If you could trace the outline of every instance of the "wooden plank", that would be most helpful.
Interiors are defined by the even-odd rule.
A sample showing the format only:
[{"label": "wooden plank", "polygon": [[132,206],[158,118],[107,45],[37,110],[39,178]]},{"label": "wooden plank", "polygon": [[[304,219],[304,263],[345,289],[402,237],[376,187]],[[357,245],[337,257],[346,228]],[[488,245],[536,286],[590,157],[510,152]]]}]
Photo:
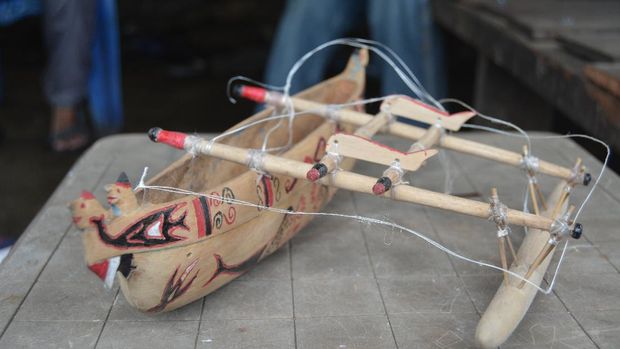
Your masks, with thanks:
[{"label": "wooden plank", "polygon": [[[620,31],[613,31],[609,32],[572,32],[560,33],[558,39],[567,50],[592,61],[601,61],[605,62],[620,61]],[[617,20],[620,22],[620,18]]]},{"label": "wooden plank", "polygon": [[534,39],[547,39],[556,37],[558,34],[568,32],[615,30],[620,29],[620,2],[606,1],[568,1],[550,0],[534,1],[530,0],[522,1],[508,1],[483,0],[473,2],[479,7],[504,18],[515,28]]},{"label": "wooden plank", "polygon": [[609,92],[619,98],[620,98],[620,62],[616,63],[603,63],[589,64],[584,68],[584,72],[587,78],[593,83]]}]

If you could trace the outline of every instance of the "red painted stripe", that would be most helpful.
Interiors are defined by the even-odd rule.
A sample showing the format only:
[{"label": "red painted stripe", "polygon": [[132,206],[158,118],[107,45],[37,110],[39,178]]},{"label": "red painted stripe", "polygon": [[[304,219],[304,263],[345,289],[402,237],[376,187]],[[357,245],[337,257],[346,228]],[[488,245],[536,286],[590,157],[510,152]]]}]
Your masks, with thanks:
[{"label": "red painted stripe", "polygon": [[270,180],[265,176],[264,175],[262,179],[265,189],[265,193],[266,197],[265,198],[266,206],[268,207],[272,207],[273,205],[273,193],[272,184]]},{"label": "red painted stripe", "polygon": [[179,132],[161,130],[157,136],[157,142],[166,144],[179,149],[184,149],[184,145],[187,134]]},{"label": "red painted stripe", "polygon": [[240,90],[240,94],[242,97],[258,103],[264,103],[267,95],[267,90],[263,88],[251,86],[242,86]]},{"label": "red painted stripe", "polygon": [[203,209],[201,204],[199,198],[195,198],[192,202],[194,207],[195,214],[198,227],[198,237],[204,237],[206,234],[205,225],[205,221]]},{"label": "red painted stripe", "polygon": [[450,116],[448,113],[439,109],[422,102],[418,100],[405,95],[399,95],[399,97],[401,97],[410,101],[411,102],[431,111],[434,112],[441,114],[444,116]]}]

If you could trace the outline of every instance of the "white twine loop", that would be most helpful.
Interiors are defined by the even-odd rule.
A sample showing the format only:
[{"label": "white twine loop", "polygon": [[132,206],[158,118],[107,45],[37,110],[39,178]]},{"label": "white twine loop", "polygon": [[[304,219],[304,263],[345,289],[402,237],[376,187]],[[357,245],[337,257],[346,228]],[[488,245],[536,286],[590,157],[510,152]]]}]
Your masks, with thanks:
[{"label": "white twine loop", "polygon": [[185,144],[185,149],[194,157],[199,154],[206,155],[210,155],[214,143],[214,139],[208,140],[201,140],[199,137],[191,136],[186,139]]},{"label": "white twine loop", "polygon": [[510,231],[511,231],[509,227],[505,227],[507,228],[499,228],[497,232],[497,237],[500,238],[504,237],[509,235]]},{"label": "white twine loop", "polygon": [[492,195],[489,200],[490,205],[489,210],[489,220],[495,222],[497,229],[497,237],[500,238],[504,237],[510,234],[511,229],[508,225],[507,220],[507,206],[498,200],[500,199]]},{"label": "white twine loop", "polygon": [[568,183],[570,183],[575,184],[581,182],[583,179],[583,174],[581,170],[581,166],[578,164],[574,164],[576,165],[572,168],[570,178],[569,176]]},{"label": "white twine loop", "polygon": [[531,154],[527,154],[522,157],[521,163],[521,167],[530,173],[535,173],[538,171],[539,165],[539,159]]},{"label": "white twine loop", "polygon": [[554,220],[552,224],[550,233],[551,235],[551,240],[555,241],[554,246],[564,237],[569,235],[570,231],[570,227],[568,221],[568,213],[563,216],[559,218]]},{"label": "white twine loop", "polygon": [[329,148],[326,152],[325,156],[329,158],[334,162],[335,166],[334,170],[332,171],[332,175],[336,173],[336,172],[340,170],[340,164],[343,158],[343,156],[339,154],[339,145],[337,141],[335,141],[335,142],[331,144]]},{"label": "white twine loop", "polygon": [[148,173],[148,171],[149,167],[144,167],[143,172],[137,185],[133,190],[135,192],[141,189],[145,189],[146,187],[145,183],[144,181]]},{"label": "white twine loop", "polygon": [[342,108],[341,106],[332,104],[325,105],[325,109],[324,114],[326,119],[336,122],[338,122],[340,118],[338,114],[338,113]]},{"label": "white twine loop", "polygon": [[498,198],[494,196],[488,199],[490,204],[489,209],[489,216],[488,220],[492,221],[496,224],[499,229],[506,229],[508,225],[507,220],[507,206],[501,202],[500,202]]},{"label": "white twine loop", "polygon": [[394,170],[397,174],[397,180],[392,183],[392,187],[395,187],[402,184],[407,184],[410,182],[406,181],[403,181],[404,174],[404,170],[402,168],[399,160],[396,160],[391,163],[390,167],[383,172],[383,176],[387,177],[389,172]]},{"label": "white twine loop", "polygon": [[261,150],[257,149],[249,149],[247,155],[246,163],[249,169],[261,175],[268,175],[263,169],[263,163],[264,157],[266,153]]}]

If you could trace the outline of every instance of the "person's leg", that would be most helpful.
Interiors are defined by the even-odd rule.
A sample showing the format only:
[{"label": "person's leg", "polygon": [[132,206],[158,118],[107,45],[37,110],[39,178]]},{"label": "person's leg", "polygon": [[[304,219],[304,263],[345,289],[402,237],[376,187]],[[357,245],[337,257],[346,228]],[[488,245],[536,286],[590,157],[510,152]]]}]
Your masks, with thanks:
[{"label": "person's leg", "polygon": [[[436,98],[445,97],[445,77],[440,34],[432,19],[430,1],[426,0],[396,0],[392,1],[370,0],[368,8],[369,25],[372,38],[388,46],[398,54],[418,78],[428,92]],[[382,71],[382,94],[404,93],[411,94],[411,90],[403,83],[390,66],[384,63]]]},{"label": "person's leg", "polygon": [[51,145],[54,150],[61,151],[76,149],[84,145],[88,140],[88,134],[78,130],[80,121],[77,116],[77,107],[87,96],[90,65],[91,46],[95,21],[95,0],[44,0],[44,33],[48,55],[46,71],[44,79],[44,92],[52,108],[52,116],[50,132]]},{"label": "person's leg", "polygon": [[[285,84],[287,75],[294,63],[306,53],[317,46],[326,42],[343,36],[363,20],[364,1],[346,0],[289,0],[284,13],[280,21],[274,40],[266,70],[265,83],[281,86]],[[291,92],[295,92],[318,82],[322,79],[330,57],[328,52],[321,52],[309,59],[294,77]]]}]

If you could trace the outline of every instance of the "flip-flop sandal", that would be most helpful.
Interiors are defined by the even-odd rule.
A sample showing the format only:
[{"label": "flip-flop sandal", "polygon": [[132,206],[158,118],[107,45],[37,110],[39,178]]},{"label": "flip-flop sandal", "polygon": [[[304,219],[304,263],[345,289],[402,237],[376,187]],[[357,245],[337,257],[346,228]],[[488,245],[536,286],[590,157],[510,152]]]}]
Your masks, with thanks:
[{"label": "flip-flop sandal", "polygon": [[49,140],[49,144],[52,150],[59,153],[83,150],[89,143],[90,139],[88,131],[85,127],[78,125],[74,125],[70,127],[50,135]]}]

